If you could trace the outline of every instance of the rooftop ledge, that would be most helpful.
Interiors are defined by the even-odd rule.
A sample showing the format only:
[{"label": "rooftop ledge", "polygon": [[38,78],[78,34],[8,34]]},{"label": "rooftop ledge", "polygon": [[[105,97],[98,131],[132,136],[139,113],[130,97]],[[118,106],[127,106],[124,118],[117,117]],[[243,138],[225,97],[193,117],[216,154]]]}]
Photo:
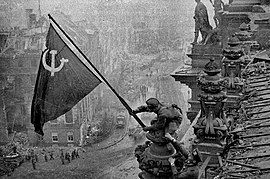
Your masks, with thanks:
[{"label": "rooftop ledge", "polygon": [[233,5],[260,5],[261,3],[261,1],[259,0],[235,0],[230,4]]},{"label": "rooftop ledge", "polygon": [[175,76],[198,76],[201,72],[202,74],[202,69],[196,68],[192,68],[191,66],[187,65],[182,65],[184,66],[179,66],[176,70],[171,73],[170,75],[174,77]]}]

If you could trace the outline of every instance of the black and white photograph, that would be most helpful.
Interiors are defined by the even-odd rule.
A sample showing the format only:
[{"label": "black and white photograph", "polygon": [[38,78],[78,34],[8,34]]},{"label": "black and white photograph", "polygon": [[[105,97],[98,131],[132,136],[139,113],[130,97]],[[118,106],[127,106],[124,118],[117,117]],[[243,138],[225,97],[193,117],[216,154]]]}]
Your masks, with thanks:
[{"label": "black and white photograph", "polygon": [[270,124],[270,0],[0,0],[0,178],[7,179],[243,179],[270,179],[270,134],[267,130]]}]

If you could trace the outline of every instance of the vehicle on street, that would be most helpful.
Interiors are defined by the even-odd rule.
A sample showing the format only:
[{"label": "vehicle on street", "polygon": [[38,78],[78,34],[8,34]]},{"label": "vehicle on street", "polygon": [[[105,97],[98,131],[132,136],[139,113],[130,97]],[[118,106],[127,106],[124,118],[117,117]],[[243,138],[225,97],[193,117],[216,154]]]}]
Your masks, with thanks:
[{"label": "vehicle on street", "polygon": [[121,115],[120,115],[116,117],[116,128],[124,128],[126,122],[125,121],[125,116]]}]

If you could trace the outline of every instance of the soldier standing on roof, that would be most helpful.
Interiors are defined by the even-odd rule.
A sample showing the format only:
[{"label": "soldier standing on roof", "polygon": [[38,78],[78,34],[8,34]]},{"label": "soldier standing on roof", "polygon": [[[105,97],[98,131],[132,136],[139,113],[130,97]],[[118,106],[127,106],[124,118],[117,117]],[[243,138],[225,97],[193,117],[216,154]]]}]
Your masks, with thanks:
[{"label": "soldier standing on roof", "polygon": [[194,17],[193,17],[195,21],[195,32],[194,42],[193,40],[192,44],[197,44],[198,36],[199,38],[199,33],[201,33],[202,39],[201,44],[204,44],[207,36],[212,29],[212,27],[209,22],[207,9],[205,5],[200,1],[202,0],[195,0],[197,4],[195,8]]},{"label": "soldier standing on roof", "polygon": [[216,26],[218,28],[221,21],[220,11],[219,13],[219,11],[223,9],[224,5],[223,1],[221,0],[210,0],[210,1],[214,8],[215,14],[213,18]]}]

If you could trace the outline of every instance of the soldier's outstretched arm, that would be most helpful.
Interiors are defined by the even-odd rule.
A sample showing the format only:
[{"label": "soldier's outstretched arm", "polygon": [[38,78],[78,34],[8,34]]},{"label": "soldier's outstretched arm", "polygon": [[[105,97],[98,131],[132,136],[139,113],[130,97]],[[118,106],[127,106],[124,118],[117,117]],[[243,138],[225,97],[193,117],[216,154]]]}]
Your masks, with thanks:
[{"label": "soldier's outstretched arm", "polygon": [[149,108],[146,106],[139,106],[138,108],[132,111],[134,114],[135,114],[143,112],[151,112]]}]

